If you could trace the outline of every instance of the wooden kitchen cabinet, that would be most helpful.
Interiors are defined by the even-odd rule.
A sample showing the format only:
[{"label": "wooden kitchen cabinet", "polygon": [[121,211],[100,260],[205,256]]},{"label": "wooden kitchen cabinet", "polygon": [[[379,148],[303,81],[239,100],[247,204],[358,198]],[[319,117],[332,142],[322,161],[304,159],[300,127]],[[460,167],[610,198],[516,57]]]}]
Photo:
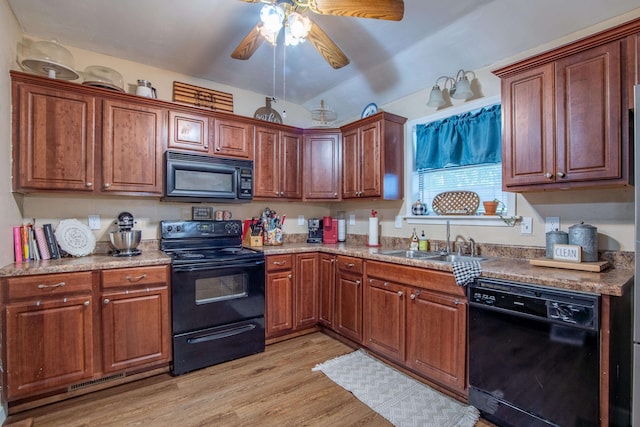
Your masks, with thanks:
[{"label": "wooden kitchen cabinet", "polygon": [[362,343],[363,335],[362,324],[363,304],[362,288],[364,263],[362,259],[339,255],[336,259],[337,265],[336,269],[337,271],[335,291],[335,322],[334,326],[336,331],[358,343]]},{"label": "wooden kitchen cabinet", "polygon": [[314,253],[295,254],[296,269],[295,282],[295,329],[299,330],[310,327],[314,327],[318,321],[319,297],[318,288],[319,266],[318,255]]},{"label": "wooden kitchen cabinet", "polygon": [[250,123],[239,120],[220,118],[216,118],[214,123],[213,150],[213,154],[223,156],[227,156],[246,159],[253,159],[253,149],[254,125]]},{"label": "wooden kitchen cabinet", "polygon": [[404,128],[405,118],[384,112],[377,114],[342,127],[342,156],[343,160],[342,175],[342,198],[378,198],[388,200],[399,200],[403,198],[404,144]]},{"label": "wooden kitchen cabinet", "polygon": [[77,273],[42,275],[5,279],[3,284],[7,297],[4,309],[5,314],[5,329],[3,333],[4,385],[6,400],[10,401],[56,390],[92,377],[94,373],[94,348],[93,341],[94,331],[92,295],[92,274],[88,272]]},{"label": "wooden kitchen cabinet", "polygon": [[266,311],[265,316],[266,330],[265,334],[267,339],[293,332],[294,328],[294,271],[295,267],[293,257],[290,253],[285,255],[271,255],[266,257],[266,279],[265,283],[266,289]]},{"label": "wooden kitchen cabinet", "polygon": [[319,298],[318,324],[334,329],[335,294],[336,274],[336,256],[331,254],[319,253],[319,282],[318,286]]},{"label": "wooden kitchen cabinet", "polygon": [[373,261],[366,261],[366,277],[364,323],[364,346],[408,368],[427,379],[437,383],[460,395],[466,395],[467,305],[464,289],[457,285],[451,273]]},{"label": "wooden kitchen cabinet", "polygon": [[263,198],[302,199],[302,189],[300,173],[301,167],[301,142],[302,138],[300,134],[264,126],[256,126],[255,132],[254,163],[254,197]]},{"label": "wooden kitchen cabinet", "polygon": [[168,111],[166,109],[114,100],[104,100],[103,105],[102,171],[102,191],[146,194],[151,195],[161,195],[163,191],[162,175],[163,177],[162,158],[166,145],[166,127]]},{"label": "wooden kitchen cabinet", "polygon": [[305,131],[303,143],[304,156],[303,163],[303,200],[318,201],[326,200],[331,201],[341,200],[342,152],[342,140],[340,130],[329,129],[327,130],[311,130]]},{"label": "wooden kitchen cabinet", "polygon": [[156,363],[171,362],[171,329],[169,309],[169,269],[165,266],[146,267],[106,270],[101,272],[101,289],[100,300],[101,308],[103,355],[103,372],[111,373]]},{"label": "wooden kitchen cabinet", "polygon": [[626,185],[629,181],[629,166],[628,136],[620,131],[628,120],[621,115],[623,100],[623,44],[620,39],[599,44],[597,36],[593,45],[583,40],[575,46],[570,45],[549,53],[494,71],[501,79],[504,128],[503,141],[503,188],[507,191],[526,191],[606,185]]},{"label": "wooden kitchen cabinet", "polygon": [[213,125],[213,118],[205,115],[196,114],[175,110],[169,111],[169,131],[167,147],[170,149],[178,149],[187,150],[191,152],[198,152],[204,154],[210,154]]},{"label": "wooden kitchen cabinet", "polygon": [[369,275],[367,279],[364,294],[364,345],[373,350],[398,363],[404,363],[405,359],[406,314],[406,300],[409,293],[405,286],[387,280],[375,278]]},{"label": "wooden kitchen cabinet", "polygon": [[95,184],[94,158],[96,147],[95,133],[96,123],[96,98],[92,95],[71,92],[51,85],[27,83],[13,75],[13,157],[13,191],[24,192],[42,190],[55,190],[93,192]]}]

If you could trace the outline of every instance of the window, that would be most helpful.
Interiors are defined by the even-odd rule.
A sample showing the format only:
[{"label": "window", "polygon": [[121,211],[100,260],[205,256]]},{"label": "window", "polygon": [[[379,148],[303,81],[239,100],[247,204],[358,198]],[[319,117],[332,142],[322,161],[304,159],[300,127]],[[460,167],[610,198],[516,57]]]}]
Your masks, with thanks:
[{"label": "window", "polygon": [[[433,115],[438,118],[429,122],[415,123],[413,135],[413,158],[411,162],[413,169],[409,177],[411,194],[407,204],[408,212],[411,216],[411,206],[416,200],[420,200],[428,207],[428,212],[432,213],[432,201],[437,194],[447,191],[463,190],[477,193],[481,201],[497,199],[503,203],[503,214],[511,216],[515,211],[515,195],[502,191],[501,139],[501,108],[499,104],[487,105],[485,100],[485,105],[456,115],[450,113],[445,117]],[[485,211],[481,202],[476,213],[478,220]],[[427,220],[429,216],[415,216]]]}]

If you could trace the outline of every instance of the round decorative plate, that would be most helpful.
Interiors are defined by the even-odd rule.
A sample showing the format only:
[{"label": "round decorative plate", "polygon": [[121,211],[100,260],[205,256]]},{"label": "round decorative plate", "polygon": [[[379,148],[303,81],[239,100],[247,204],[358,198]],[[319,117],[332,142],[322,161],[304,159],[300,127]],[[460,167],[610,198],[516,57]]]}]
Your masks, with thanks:
[{"label": "round decorative plate", "polygon": [[361,116],[361,118],[365,118],[375,114],[378,113],[378,106],[374,103],[369,103],[363,110]]},{"label": "round decorative plate", "polygon": [[55,232],[55,236],[61,249],[73,256],[77,257],[90,255],[96,247],[96,240],[91,228],[75,219],[60,220],[60,222]]}]

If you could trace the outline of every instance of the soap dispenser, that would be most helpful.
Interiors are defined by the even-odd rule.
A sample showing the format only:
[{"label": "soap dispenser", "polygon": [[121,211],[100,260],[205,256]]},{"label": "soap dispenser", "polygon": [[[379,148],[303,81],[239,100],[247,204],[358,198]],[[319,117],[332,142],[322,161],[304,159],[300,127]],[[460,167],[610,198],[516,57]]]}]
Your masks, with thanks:
[{"label": "soap dispenser", "polygon": [[409,249],[412,250],[418,250],[419,248],[419,240],[415,227],[411,236],[410,242],[410,246]]}]

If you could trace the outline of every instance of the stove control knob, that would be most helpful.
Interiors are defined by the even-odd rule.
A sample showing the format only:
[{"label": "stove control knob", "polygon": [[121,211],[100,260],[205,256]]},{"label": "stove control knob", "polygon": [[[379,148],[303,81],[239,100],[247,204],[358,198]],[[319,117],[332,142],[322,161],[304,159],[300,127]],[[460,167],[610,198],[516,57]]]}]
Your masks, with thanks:
[{"label": "stove control knob", "polygon": [[166,227],[166,231],[170,233],[171,231],[172,233],[173,227],[174,226],[169,225]]},{"label": "stove control knob", "polygon": [[180,232],[182,231],[182,227],[179,225],[177,226],[176,227],[176,232]]}]

